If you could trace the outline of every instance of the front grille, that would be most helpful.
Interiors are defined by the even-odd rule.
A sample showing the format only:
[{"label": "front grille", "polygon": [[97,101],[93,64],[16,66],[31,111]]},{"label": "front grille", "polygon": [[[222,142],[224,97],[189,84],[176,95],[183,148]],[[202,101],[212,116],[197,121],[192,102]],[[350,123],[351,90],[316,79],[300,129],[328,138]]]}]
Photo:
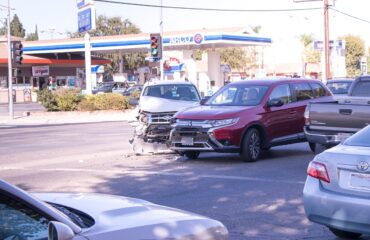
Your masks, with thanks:
[{"label": "front grille", "polygon": [[162,113],[148,113],[148,120],[150,124],[169,124],[170,122],[170,121],[176,112],[166,112]]}]

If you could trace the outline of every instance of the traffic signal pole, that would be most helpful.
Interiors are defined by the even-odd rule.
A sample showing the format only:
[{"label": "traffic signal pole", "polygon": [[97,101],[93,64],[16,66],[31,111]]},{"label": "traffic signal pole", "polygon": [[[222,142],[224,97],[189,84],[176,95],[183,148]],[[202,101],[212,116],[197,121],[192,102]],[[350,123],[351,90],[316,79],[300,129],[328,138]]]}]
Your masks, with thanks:
[{"label": "traffic signal pole", "polygon": [[8,8],[7,27],[7,36],[8,56],[8,97],[9,111],[9,115],[11,119],[14,119],[13,99],[13,95],[12,76],[12,62],[11,43],[10,24],[10,0],[8,0]]},{"label": "traffic signal pole", "polygon": [[161,49],[158,50],[162,52],[162,55],[159,62],[160,64],[160,80],[164,80],[164,70],[163,63],[164,65],[163,56],[163,6],[163,0],[160,0],[160,6],[161,4],[160,11],[160,36],[161,41],[160,46]]}]

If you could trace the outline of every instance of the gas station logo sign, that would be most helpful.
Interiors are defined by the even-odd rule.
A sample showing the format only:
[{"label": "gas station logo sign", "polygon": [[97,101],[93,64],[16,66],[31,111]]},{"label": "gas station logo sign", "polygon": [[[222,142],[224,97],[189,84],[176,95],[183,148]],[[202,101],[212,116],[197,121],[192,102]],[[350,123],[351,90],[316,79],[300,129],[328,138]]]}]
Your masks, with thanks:
[{"label": "gas station logo sign", "polygon": [[194,35],[194,42],[197,44],[201,44],[203,42],[203,38],[202,34],[198,33]]},{"label": "gas station logo sign", "polygon": [[187,36],[171,37],[170,40],[170,44],[172,45],[176,45],[193,44],[201,44],[203,42],[203,38],[202,34],[198,33],[193,36]]}]

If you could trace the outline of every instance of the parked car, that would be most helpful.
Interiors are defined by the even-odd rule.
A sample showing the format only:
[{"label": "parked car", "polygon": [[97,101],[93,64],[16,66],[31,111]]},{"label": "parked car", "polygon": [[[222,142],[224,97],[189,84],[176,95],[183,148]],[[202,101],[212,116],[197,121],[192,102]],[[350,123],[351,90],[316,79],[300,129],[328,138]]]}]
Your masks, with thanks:
[{"label": "parked car", "polygon": [[[171,129],[171,125],[170,121],[176,112],[183,110],[187,108],[200,105],[200,95],[195,85],[188,81],[159,80],[146,83],[141,94],[138,108],[137,125],[135,129],[133,138],[131,140],[134,152],[138,154],[157,151],[158,150],[168,150],[168,145],[167,147]],[[153,143],[157,144],[156,146],[144,144],[147,143]]]},{"label": "parked car", "polygon": [[327,81],[326,85],[329,89],[334,95],[335,99],[338,99],[343,98],[346,96],[347,96],[349,90],[354,80],[355,79],[345,78],[341,79],[341,78],[339,79],[331,79]]},{"label": "parked car", "polygon": [[370,114],[370,76],[362,76],[357,78],[352,84],[347,97],[337,101],[319,102],[315,102],[309,103],[306,109],[305,116],[306,120],[305,133],[308,140],[311,144],[319,144],[328,147],[334,146],[369,124]]},{"label": "parked car", "polygon": [[113,88],[117,85],[117,82],[102,82],[104,83],[100,83],[97,87],[92,89],[92,93],[94,94],[105,93],[111,93]]},{"label": "parked car", "polygon": [[234,82],[226,85],[213,95],[204,105],[179,112],[174,116],[171,134],[171,149],[185,155],[189,158],[197,158],[200,152],[209,151],[239,153],[244,161],[256,161],[259,157],[262,149],[268,149],[273,146],[304,141],[306,140],[303,132],[305,107],[309,101],[323,101],[332,100],[332,94],[320,81],[304,79],[263,79]]},{"label": "parked car", "polygon": [[130,96],[133,92],[137,91],[137,92],[141,93],[142,89],[143,89],[143,85],[136,85],[132,86],[128,88],[124,91],[122,93],[123,96]]},{"label": "parked car", "polygon": [[122,94],[124,92],[128,90],[129,86],[129,84],[125,82],[117,82],[113,87],[112,89],[112,93],[118,93]]},{"label": "parked car", "polygon": [[0,239],[9,240],[43,239],[56,240],[99,240],[103,239],[116,240],[168,239],[179,240],[191,239],[198,240],[224,240],[228,238],[228,231],[220,222],[188,212],[155,204],[139,199],[109,195],[95,194],[65,193],[40,193],[32,195],[0,179]]},{"label": "parked car", "polygon": [[311,161],[308,167],[308,176],[304,187],[303,196],[305,212],[309,220],[326,226],[338,237],[346,239],[353,239],[358,238],[363,234],[370,235],[370,140],[370,125],[355,134],[336,147],[329,149],[318,155]]}]

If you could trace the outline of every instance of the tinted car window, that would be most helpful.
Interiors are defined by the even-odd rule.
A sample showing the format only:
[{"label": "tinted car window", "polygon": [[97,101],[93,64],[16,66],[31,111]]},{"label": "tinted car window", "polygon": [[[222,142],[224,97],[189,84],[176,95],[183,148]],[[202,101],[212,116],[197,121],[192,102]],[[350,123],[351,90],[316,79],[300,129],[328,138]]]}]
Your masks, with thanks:
[{"label": "tinted car window", "polygon": [[290,88],[288,84],[282,84],[284,85],[280,85],[274,88],[270,95],[269,100],[275,99],[279,99],[285,104],[292,102],[292,98]]},{"label": "tinted car window", "polygon": [[48,220],[40,215],[36,212],[28,207],[13,199],[7,196],[0,194],[0,239],[26,239],[30,240],[37,239],[47,239],[48,227]]},{"label": "tinted car window", "polygon": [[370,147],[370,126],[369,126],[358,132],[346,140],[345,140],[343,144],[345,145],[356,146]]},{"label": "tinted car window", "polygon": [[349,89],[352,83],[353,82],[329,82],[328,81],[327,86],[333,94],[348,94]]},{"label": "tinted car window", "polygon": [[310,85],[312,88],[313,94],[315,98],[322,97],[323,97],[327,95],[327,93],[324,87],[317,83],[310,83]]},{"label": "tinted car window", "polygon": [[360,82],[356,82],[353,88],[351,95],[354,96],[359,96],[370,97],[370,81],[358,81]]},{"label": "tinted car window", "polygon": [[206,105],[232,106],[255,106],[260,104],[267,91],[268,86],[260,86],[250,85],[246,86],[244,85],[234,86],[236,85],[231,86],[227,85],[219,91],[208,101]]},{"label": "tinted car window", "polygon": [[294,83],[296,84],[292,84],[294,95],[295,93],[296,99],[297,101],[301,101],[311,99],[314,97],[313,91],[312,90],[308,83]]}]

